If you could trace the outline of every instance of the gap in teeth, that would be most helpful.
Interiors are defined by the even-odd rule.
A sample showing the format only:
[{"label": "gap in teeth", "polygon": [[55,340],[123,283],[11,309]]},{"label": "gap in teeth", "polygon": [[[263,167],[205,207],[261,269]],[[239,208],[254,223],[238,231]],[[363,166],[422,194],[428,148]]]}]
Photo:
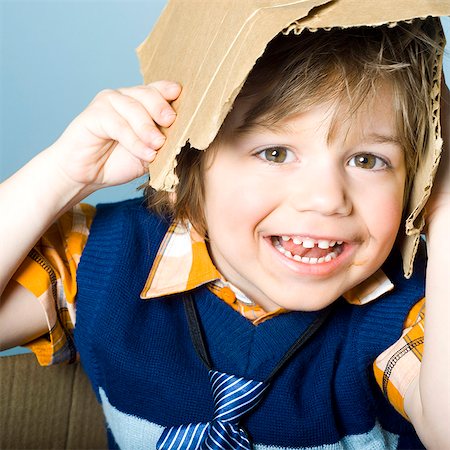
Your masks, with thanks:
[{"label": "gap in teeth", "polygon": [[318,248],[323,249],[327,249],[336,245],[340,245],[344,242],[342,241],[315,240],[307,237],[306,238],[292,237],[283,235],[280,239],[286,242],[292,240],[295,245],[301,245],[305,248],[310,249],[317,245]]},{"label": "gap in teeth", "polygon": [[[290,259],[307,264],[319,264],[324,262],[328,262],[334,259],[338,256],[338,249],[327,254],[326,256],[318,258],[294,255],[283,247],[280,241],[280,237],[276,237],[272,237],[272,242],[275,248],[281,253],[285,256]],[[337,244],[339,247],[344,241],[327,241],[323,240],[315,241],[311,239],[307,238],[301,240],[298,238],[292,238],[294,244],[298,245],[302,244],[304,248],[313,248],[317,244],[318,247],[322,249],[328,249],[329,247],[333,247]],[[281,240],[285,241],[289,241],[291,238],[288,236],[281,236]]]}]

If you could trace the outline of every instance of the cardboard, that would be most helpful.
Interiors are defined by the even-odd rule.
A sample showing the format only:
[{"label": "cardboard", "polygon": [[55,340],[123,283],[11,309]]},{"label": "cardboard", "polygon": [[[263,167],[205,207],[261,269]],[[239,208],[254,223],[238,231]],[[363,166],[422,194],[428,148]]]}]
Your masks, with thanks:
[{"label": "cardboard", "polygon": [[40,367],[34,354],[24,354],[0,358],[0,449],[107,449],[106,428],[102,409],[96,399],[89,381],[80,364],[60,365],[49,367]]},{"label": "cardboard", "polygon": [[[267,43],[281,31],[299,33],[305,29],[391,24],[416,18],[450,15],[450,0],[350,0],[169,0],[159,20],[149,36],[137,49],[145,84],[162,79],[178,81],[184,86],[181,95],[173,104],[178,113],[175,123],[168,129],[163,130],[168,139],[149,168],[151,186],[158,190],[173,191],[178,181],[174,171],[177,155],[187,142],[193,147],[203,151],[212,142],[256,60],[263,53]],[[440,74],[442,65],[442,55],[436,55],[436,84],[430,97],[435,113],[430,119],[436,134],[431,136],[426,157],[416,174],[406,226],[403,254],[405,276],[409,277],[412,272],[412,264],[424,223],[423,208],[428,198],[439,160],[442,144],[439,121]]]}]

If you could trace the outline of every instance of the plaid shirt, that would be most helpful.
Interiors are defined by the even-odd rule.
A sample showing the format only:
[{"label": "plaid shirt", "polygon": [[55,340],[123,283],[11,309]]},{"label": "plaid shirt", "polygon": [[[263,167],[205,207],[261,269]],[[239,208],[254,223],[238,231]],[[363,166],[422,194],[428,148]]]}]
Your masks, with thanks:
[{"label": "plaid shirt", "polygon": [[[91,224],[95,215],[95,207],[81,203],[62,216],[44,235],[31,251],[14,275],[14,279],[34,294],[40,302],[46,314],[49,331],[46,335],[26,344],[36,355],[40,364],[44,365],[77,360],[77,355],[73,342],[72,333],[76,320],[76,309],[75,300],[77,291],[76,272],[80,258],[88,237]],[[212,263],[205,242],[192,227],[174,222],[165,235],[140,297],[147,299],[184,292],[206,284],[211,291],[255,325],[287,311],[282,308],[268,312],[254,303],[235,287],[224,279]],[[407,389],[419,372],[423,349],[425,299],[421,299],[411,310],[405,322],[402,337],[375,360],[373,367],[376,380],[392,405],[406,418],[403,398]],[[356,287],[345,293],[344,297],[350,304],[361,305],[376,299],[393,288],[393,285],[382,271],[378,270],[375,274]]]}]

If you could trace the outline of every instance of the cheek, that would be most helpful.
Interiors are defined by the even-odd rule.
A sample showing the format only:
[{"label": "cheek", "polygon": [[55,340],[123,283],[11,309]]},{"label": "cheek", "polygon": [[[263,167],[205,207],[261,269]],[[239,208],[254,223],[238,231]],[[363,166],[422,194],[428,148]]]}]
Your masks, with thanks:
[{"label": "cheek", "polygon": [[205,176],[205,214],[208,227],[219,227],[223,229],[227,228],[227,232],[245,228],[250,229],[255,227],[271,210],[274,204],[273,195],[274,191],[269,187],[267,182],[263,182],[261,177],[254,175],[244,167],[237,165],[228,168],[226,164],[218,165],[209,169]]},{"label": "cheek", "polygon": [[221,189],[215,189],[209,193],[205,190],[205,215],[207,227],[210,237],[220,237],[221,240],[226,240],[232,238],[235,243],[242,242],[246,239],[253,236],[259,224],[267,214],[264,202],[261,200],[261,196],[256,194],[246,186],[239,183],[233,183],[233,186],[222,186]]},{"label": "cheek", "polygon": [[380,243],[393,244],[397,235],[401,223],[403,204],[403,196],[402,189],[381,192],[373,202],[367,202],[365,205],[365,213],[366,223],[372,236],[376,238]]}]

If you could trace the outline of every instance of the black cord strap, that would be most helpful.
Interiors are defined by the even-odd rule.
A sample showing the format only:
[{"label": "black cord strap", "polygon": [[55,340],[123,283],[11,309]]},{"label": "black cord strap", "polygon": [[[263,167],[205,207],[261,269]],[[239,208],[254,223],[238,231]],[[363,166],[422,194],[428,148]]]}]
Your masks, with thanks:
[{"label": "black cord strap", "polygon": [[[200,325],[200,323],[194,300],[190,292],[184,296],[184,305],[192,342],[200,358],[209,370],[213,369],[210,357]],[[334,309],[333,304],[321,311],[317,318],[312,322],[306,330],[291,346],[286,352],[265,381],[267,384],[300,348],[304,346],[321,327]]]}]

